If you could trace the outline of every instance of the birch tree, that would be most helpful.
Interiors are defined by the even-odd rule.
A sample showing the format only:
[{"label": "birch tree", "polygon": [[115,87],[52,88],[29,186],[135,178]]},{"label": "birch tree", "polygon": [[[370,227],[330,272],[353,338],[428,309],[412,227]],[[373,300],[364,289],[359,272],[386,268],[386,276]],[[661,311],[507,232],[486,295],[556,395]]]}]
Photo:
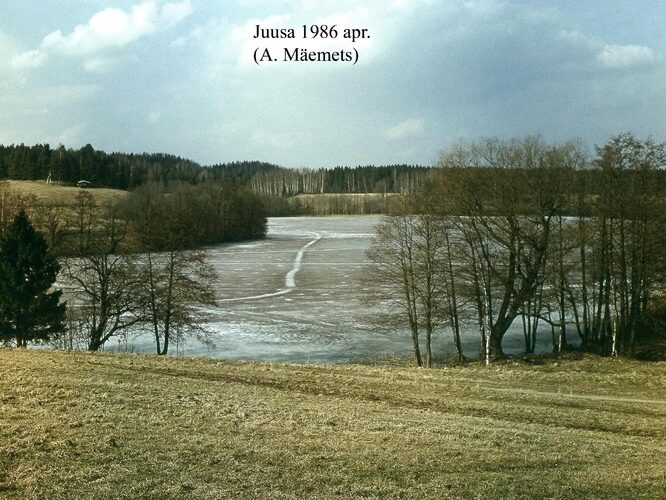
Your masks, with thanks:
[{"label": "birch tree", "polygon": [[467,247],[468,281],[468,297],[475,305],[487,363],[502,356],[502,339],[516,319],[526,313],[526,305],[533,309],[538,290],[542,287],[555,215],[562,210],[563,200],[557,188],[556,180],[559,169],[571,158],[565,152],[576,145],[548,146],[538,137],[511,140],[485,139],[473,144],[462,144],[443,154],[439,165],[458,172],[448,182],[449,211]]},{"label": "birch tree", "polygon": [[376,285],[377,296],[396,305],[399,322],[407,323],[411,336],[416,365],[430,368],[433,363],[432,340],[436,330],[442,319],[442,311],[445,298],[443,277],[439,263],[443,246],[438,219],[426,210],[418,214],[413,212],[418,205],[413,198],[403,198],[396,201],[394,212],[380,223],[371,249],[368,254],[373,263],[372,278]]}]

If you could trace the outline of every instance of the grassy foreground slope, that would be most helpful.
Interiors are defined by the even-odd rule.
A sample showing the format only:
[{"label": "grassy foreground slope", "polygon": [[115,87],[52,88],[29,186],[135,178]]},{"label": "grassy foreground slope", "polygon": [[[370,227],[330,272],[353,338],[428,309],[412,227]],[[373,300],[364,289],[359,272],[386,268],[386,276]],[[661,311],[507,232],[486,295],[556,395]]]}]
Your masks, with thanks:
[{"label": "grassy foreground slope", "polygon": [[0,496],[11,498],[324,498],[336,497],[429,498],[544,498],[663,498],[666,484],[666,364],[592,358],[536,366],[507,364],[488,368],[476,365],[426,371],[392,366],[330,366],[227,362],[204,359],[169,359],[138,355],[119,355],[0,349]]}]

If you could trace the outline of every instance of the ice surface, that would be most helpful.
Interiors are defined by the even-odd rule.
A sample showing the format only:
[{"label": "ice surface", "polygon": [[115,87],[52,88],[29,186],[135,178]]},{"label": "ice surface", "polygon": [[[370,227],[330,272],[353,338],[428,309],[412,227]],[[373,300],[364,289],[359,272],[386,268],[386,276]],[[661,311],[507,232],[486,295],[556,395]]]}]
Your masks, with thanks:
[{"label": "ice surface", "polygon": [[[208,326],[214,333],[215,349],[209,349],[193,340],[177,347],[183,355],[202,355],[232,359],[254,359],[298,362],[335,363],[350,362],[372,357],[411,354],[411,339],[406,331],[388,324],[384,313],[363,303],[363,275],[368,265],[366,251],[370,247],[379,216],[335,216],[327,217],[269,218],[266,240],[214,246],[207,249],[211,262],[219,273],[219,280],[216,284],[218,307],[209,311],[212,317]],[[152,340],[147,336],[139,336],[129,340],[129,345],[109,345],[110,349],[154,350]],[[453,354],[450,332],[444,331],[435,338],[435,350]],[[522,333],[518,329],[508,336],[505,343],[509,350],[522,347]],[[470,353],[478,349],[478,335],[469,331],[463,338],[465,347]]]}]

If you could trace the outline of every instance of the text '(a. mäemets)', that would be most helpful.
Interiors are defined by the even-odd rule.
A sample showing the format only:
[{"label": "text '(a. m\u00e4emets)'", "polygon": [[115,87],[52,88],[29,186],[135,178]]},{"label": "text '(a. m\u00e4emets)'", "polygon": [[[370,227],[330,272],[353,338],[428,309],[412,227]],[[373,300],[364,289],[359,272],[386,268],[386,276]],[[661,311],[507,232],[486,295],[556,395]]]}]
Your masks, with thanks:
[{"label": "text '(a. m\u00e4emets)'", "polygon": [[[303,25],[298,28],[266,28],[256,24],[253,38],[259,40],[287,39],[320,40],[340,40],[347,43],[355,43],[360,40],[369,39],[370,35],[367,28],[342,28],[338,29],[337,25],[314,24],[310,25]],[[341,48],[333,50],[315,50],[306,46],[300,47],[284,47],[280,48],[260,46],[255,49],[253,56],[256,64],[275,62],[345,62],[356,64],[359,59],[359,53],[355,46]]]}]

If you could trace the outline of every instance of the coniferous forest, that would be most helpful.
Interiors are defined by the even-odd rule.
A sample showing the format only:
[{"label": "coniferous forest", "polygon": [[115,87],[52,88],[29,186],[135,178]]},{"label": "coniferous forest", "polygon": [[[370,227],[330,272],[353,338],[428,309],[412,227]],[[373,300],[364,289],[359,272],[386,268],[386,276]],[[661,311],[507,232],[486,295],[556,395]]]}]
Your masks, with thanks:
[{"label": "coniferous forest", "polygon": [[81,180],[87,180],[94,186],[130,190],[151,181],[166,184],[179,181],[194,184],[216,180],[226,180],[238,185],[245,186],[260,194],[276,196],[292,196],[300,194],[329,193],[405,193],[420,185],[429,167],[406,165],[318,168],[289,169],[265,162],[247,161],[216,164],[211,166],[203,166],[191,160],[172,155],[159,153],[108,153],[95,149],[89,144],[77,150],[60,145],[54,149],[48,144],[37,144],[32,146],[20,145],[0,146],[0,179],[27,180],[39,180],[72,185]]}]

